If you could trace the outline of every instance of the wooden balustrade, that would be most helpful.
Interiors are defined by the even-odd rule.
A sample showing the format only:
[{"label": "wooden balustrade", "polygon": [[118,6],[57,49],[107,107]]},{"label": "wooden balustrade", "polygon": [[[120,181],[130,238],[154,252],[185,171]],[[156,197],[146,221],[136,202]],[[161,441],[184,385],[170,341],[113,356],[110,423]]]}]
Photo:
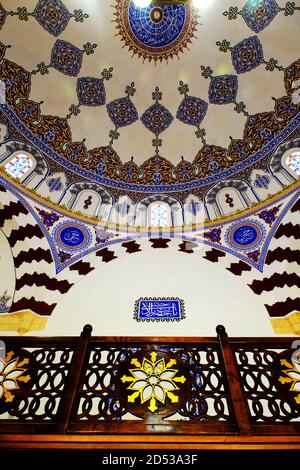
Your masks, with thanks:
[{"label": "wooden balustrade", "polygon": [[[300,394],[297,390],[295,369],[291,359],[293,338],[228,338],[224,326],[218,326],[216,338],[194,337],[171,338],[129,337],[91,337],[92,327],[86,324],[80,337],[11,337],[1,338],[6,344],[6,362],[1,376],[3,391],[0,401],[0,448],[74,448],[140,448],[256,448],[300,448]],[[12,378],[16,388],[8,381]]]}]

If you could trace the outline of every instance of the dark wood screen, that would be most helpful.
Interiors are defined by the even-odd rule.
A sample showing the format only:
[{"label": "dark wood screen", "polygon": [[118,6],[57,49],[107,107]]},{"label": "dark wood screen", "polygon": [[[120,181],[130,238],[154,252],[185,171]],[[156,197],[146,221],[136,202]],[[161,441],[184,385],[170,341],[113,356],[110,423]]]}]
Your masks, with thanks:
[{"label": "dark wood screen", "polygon": [[79,338],[69,337],[45,338],[21,337],[10,337],[2,338],[6,346],[6,362],[0,375],[0,437],[0,447],[7,435],[83,435],[122,436],[126,435],[187,436],[187,441],[193,441],[192,436],[243,436],[248,440],[255,436],[300,436],[300,391],[297,382],[297,370],[300,379],[300,373],[292,359],[294,338],[228,338],[223,326],[217,326],[217,338],[121,338],[91,337],[91,327],[87,324]]}]

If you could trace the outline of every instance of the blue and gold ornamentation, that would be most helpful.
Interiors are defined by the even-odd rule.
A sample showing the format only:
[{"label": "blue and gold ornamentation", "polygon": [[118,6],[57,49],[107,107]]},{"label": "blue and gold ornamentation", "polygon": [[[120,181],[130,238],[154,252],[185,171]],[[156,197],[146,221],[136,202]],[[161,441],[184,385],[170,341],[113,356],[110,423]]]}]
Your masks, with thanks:
[{"label": "blue and gold ornamentation", "polygon": [[44,29],[54,36],[59,36],[66,27],[70,19],[70,13],[61,0],[39,0],[36,6],[34,11],[34,15],[36,19]]},{"label": "blue and gold ornamentation", "polygon": [[47,182],[47,184],[49,188],[50,192],[56,191],[60,191],[62,189],[63,185],[60,177],[56,177],[58,178],[50,178]]},{"label": "blue and gold ornamentation", "polygon": [[138,321],[148,321],[146,322],[155,321],[179,321],[185,319],[185,315],[184,302],[182,299],[171,297],[173,298],[141,298],[135,302],[134,315],[134,319]]},{"label": "blue and gold ornamentation", "polygon": [[261,31],[267,27],[273,20],[279,12],[284,12],[285,17],[292,16],[296,10],[300,11],[300,6],[296,6],[295,2],[287,1],[284,7],[279,7],[275,0],[248,0],[242,10],[240,12],[238,7],[229,7],[229,10],[224,12],[223,15],[227,17],[231,20],[237,19],[238,16],[241,15],[248,27],[252,30],[257,33]]},{"label": "blue and gold ornamentation", "polygon": [[73,76],[77,76],[80,70],[82,65],[83,51],[78,48],[70,43],[62,40],[57,40],[54,45],[52,50],[51,57],[51,64],[54,68],[63,73],[67,75]]},{"label": "blue and gold ornamentation", "polygon": [[209,89],[209,102],[213,104],[226,104],[235,102],[237,94],[238,88],[238,78],[234,75],[224,75],[220,76],[216,76],[211,78]]},{"label": "blue and gold ornamentation", "polygon": [[155,90],[152,94],[153,99],[156,102],[146,110],[141,117],[141,120],[145,127],[157,136],[169,127],[173,120],[173,116],[168,110],[168,109],[163,106],[158,102],[162,99],[162,94],[157,86]]},{"label": "blue and gold ornamentation", "polygon": [[146,110],[142,115],[141,120],[146,128],[155,134],[159,134],[168,128],[173,120],[173,117],[169,111],[163,106],[159,103],[155,103]]},{"label": "blue and gold ornamentation", "polygon": [[260,245],[263,241],[266,231],[263,225],[256,221],[246,219],[245,221],[235,224],[231,225],[228,229],[225,234],[225,239],[228,244],[232,247],[239,250],[244,251],[248,251]]},{"label": "blue and gold ornamentation", "polygon": [[104,85],[103,80],[93,77],[80,77],[77,81],[76,89],[79,102],[81,105],[92,106],[100,106],[105,104],[106,98],[106,94]]},{"label": "blue and gold ornamentation", "polygon": [[124,41],[129,50],[146,60],[163,61],[178,55],[190,43],[196,29],[197,23],[197,17],[192,8],[188,5],[180,4],[175,5],[152,4],[145,8],[140,8],[131,0],[116,0],[116,18],[117,28],[122,41]]},{"label": "blue and gold ornamentation", "polygon": [[279,11],[278,6],[275,0],[248,0],[241,12],[243,18],[246,23],[250,29],[257,33],[261,31],[269,25],[275,17]]},{"label": "blue and gold ornamentation", "polygon": [[71,252],[78,251],[86,248],[90,245],[92,238],[90,231],[86,227],[81,224],[72,222],[61,222],[55,229],[53,234],[55,240],[59,246],[63,248],[67,252]]},{"label": "blue and gold ornamentation", "polygon": [[11,16],[17,16],[20,21],[28,21],[29,17],[34,17],[39,24],[49,33],[54,36],[60,35],[64,30],[68,24],[71,18],[75,18],[75,22],[83,22],[89,15],[85,13],[80,9],[76,10],[71,14],[61,0],[39,0],[33,12],[29,12],[26,7],[18,7],[16,11],[11,11],[7,12],[0,3],[0,30],[3,25],[8,15]]},{"label": "blue and gold ornamentation", "polygon": [[269,176],[265,175],[257,175],[257,176],[254,182],[254,186],[259,188],[268,189],[269,185],[271,181],[271,179]]},{"label": "blue and gold ornamentation", "polygon": [[232,62],[235,69],[237,73],[244,73],[249,71],[255,68],[264,62],[264,56],[262,46],[257,36],[252,36],[243,40],[234,46],[231,51]]},{"label": "blue and gold ornamentation", "polygon": [[208,108],[208,104],[203,100],[197,97],[191,96],[185,96],[181,102],[178,109],[176,116],[179,120],[186,124],[197,126],[199,125],[205,116]]},{"label": "blue and gold ornamentation", "polygon": [[131,124],[138,119],[138,114],[136,109],[134,105],[128,96],[117,99],[114,100],[107,105],[107,110],[110,118],[114,124],[118,127],[123,127]]}]

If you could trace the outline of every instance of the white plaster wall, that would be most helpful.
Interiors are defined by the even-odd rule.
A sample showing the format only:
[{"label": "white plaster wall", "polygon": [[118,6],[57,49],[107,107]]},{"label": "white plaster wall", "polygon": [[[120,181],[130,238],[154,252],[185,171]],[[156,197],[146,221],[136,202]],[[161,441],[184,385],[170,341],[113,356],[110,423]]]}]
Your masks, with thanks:
[{"label": "white plaster wall", "polygon": [[[71,335],[79,335],[84,325],[89,322],[93,327],[93,335],[104,335],[197,336],[215,336],[215,329],[218,324],[224,324],[230,336],[272,336],[273,332],[263,303],[259,297],[253,294],[243,278],[235,276],[223,267],[205,260],[197,253],[190,255],[170,250],[150,250],[125,256],[99,267],[73,286],[56,307],[43,334],[48,335]],[[186,310],[186,319],[179,322],[137,322],[133,317],[135,301],[141,297],[161,297],[178,297],[184,299]]]}]

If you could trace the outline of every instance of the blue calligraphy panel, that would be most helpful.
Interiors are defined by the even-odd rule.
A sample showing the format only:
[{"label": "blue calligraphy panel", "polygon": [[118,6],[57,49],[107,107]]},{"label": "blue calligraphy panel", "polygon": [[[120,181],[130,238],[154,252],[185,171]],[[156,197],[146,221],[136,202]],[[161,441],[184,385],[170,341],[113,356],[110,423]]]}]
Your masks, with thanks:
[{"label": "blue calligraphy panel", "polygon": [[178,321],[186,317],[184,315],[184,311],[183,300],[176,298],[141,298],[136,302],[135,309],[135,319],[144,321],[145,320],[149,321],[152,320],[165,320]]}]

